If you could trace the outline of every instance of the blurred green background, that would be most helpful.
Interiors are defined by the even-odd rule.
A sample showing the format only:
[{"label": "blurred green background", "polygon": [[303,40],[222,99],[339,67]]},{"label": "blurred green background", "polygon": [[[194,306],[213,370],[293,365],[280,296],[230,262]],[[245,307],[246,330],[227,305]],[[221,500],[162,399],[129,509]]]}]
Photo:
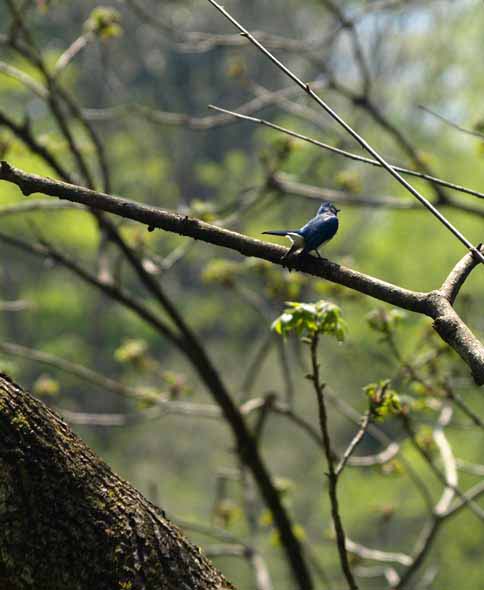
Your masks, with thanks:
[{"label": "blurred green background", "polygon": [[[272,130],[236,121],[202,130],[155,120],[159,111],[199,117],[215,116],[208,104],[235,109],[264,91],[288,88],[291,82],[247,44],[203,44],[196,32],[237,35],[207,2],[137,2],[111,3],[119,16],[119,30],[92,38],[59,78],[92,120],[105,145],[112,178],[112,192],[144,203],[185,212],[259,238],[262,230],[301,226],[317,209],[316,201],[278,193],[264,185],[270,167],[290,179],[358,197],[391,197],[406,203],[411,198],[384,172],[285,137]],[[369,383],[396,377],[393,385],[402,396],[418,397],[414,382],[401,376],[399,364],[366,319],[371,310],[390,307],[319,280],[241,257],[216,247],[124,222],[120,226],[127,241],[145,255],[164,288],[201,339],[235,400],[275,393],[317,428],[315,395],[307,379],[308,349],[291,338],[283,346],[269,328],[288,300],[313,301],[326,298],[340,305],[349,328],[345,343],[323,338],[320,348],[321,376],[333,393],[362,415],[368,404],[362,388]],[[145,406],[91,385],[59,369],[0,350],[1,369],[56,407],[69,412],[128,416],[126,425],[106,427],[74,424],[74,428],[119,473],[165,509],[170,518],[222,528],[235,537],[255,544],[267,560],[275,589],[293,588],[265,508],[256,500],[256,527],[251,531],[244,513],[243,489],[232,437],[221,419],[174,415],[143,419]],[[378,2],[348,1],[341,7],[357,21],[357,31],[371,71],[371,99],[437,176],[478,189],[484,185],[484,139],[461,133],[421,108],[421,104],[470,129],[483,129],[481,57],[484,13],[480,2],[405,2],[376,10]],[[0,311],[0,342],[12,342],[78,363],[130,386],[168,393],[178,401],[212,405],[212,401],[181,355],[132,314],[104,297],[58,266],[2,244],[0,300],[28,302],[24,311]],[[318,80],[329,103],[390,160],[411,167],[416,165],[398,142],[348,96],[361,94],[361,82],[350,40],[322,1],[298,0],[226,2],[226,6],[251,29],[306,43],[310,50],[275,50],[304,80]],[[464,252],[459,242],[422,208],[407,210],[341,204],[340,233],[323,251],[329,259],[410,289],[426,291],[437,288]],[[330,522],[323,453],[305,434],[282,416],[272,415],[263,433],[263,455],[284,490],[284,496],[319,574],[318,587],[338,588],[339,566]],[[383,468],[347,468],[340,487],[342,514],[349,537],[370,547],[412,553],[425,517],[425,506],[399,459]],[[39,233],[97,273],[105,266],[149,306],[150,298],[101,238],[93,218],[84,211],[60,210],[5,216],[0,209],[0,231],[33,241]],[[466,510],[444,524],[426,562],[417,575],[415,588],[481,588],[480,547],[484,540],[482,522]],[[81,33],[98,3],[53,1],[34,5],[25,17],[48,64],[52,65]],[[0,110],[19,122],[27,115],[36,138],[73,171],[72,157],[43,100],[0,70]],[[277,101],[255,114],[342,148],[362,153],[306,97],[294,92],[288,101]],[[407,313],[394,332],[402,355],[409,360],[438,346],[427,319]],[[428,379],[447,379],[478,415],[484,412],[482,397],[459,358],[446,354]],[[483,434],[458,410],[447,432],[457,458],[473,463],[482,462]],[[472,196],[453,193],[456,206],[441,209],[474,244],[483,241],[483,206]],[[484,336],[482,305],[484,274],[479,267],[467,282],[456,306],[478,336]],[[5,127],[0,127],[1,158],[27,171],[47,175],[55,174]],[[403,452],[437,499],[442,487],[409,444],[396,418],[380,426],[402,444]],[[241,590],[255,587],[250,569],[240,558],[220,557],[213,561]],[[330,418],[335,447],[343,451],[357,428],[331,405]],[[387,588],[384,577],[365,578],[374,564],[352,559],[362,588]],[[38,71],[12,51],[0,46],[0,59],[40,81]],[[0,207],[24,201],[16,187],[0,184]],[[430,408],[414,416],[421,435],[435,423],[437,413]],[[269,349],[250,393],[244,390],[262,346]],[[81,126],[73,129],[90,163],[96,155]],[[187,528],[187,535],[207,550],[216,540]],[[367,435],[358,454],[380,451],[380,444]],[[10,25],[7,6],[0,3],[0,22],[4,34]],[[464,490],[478,479],[461,471],[459,485]],[[435,196],[429,184],[414,182],[430,199]]]}]

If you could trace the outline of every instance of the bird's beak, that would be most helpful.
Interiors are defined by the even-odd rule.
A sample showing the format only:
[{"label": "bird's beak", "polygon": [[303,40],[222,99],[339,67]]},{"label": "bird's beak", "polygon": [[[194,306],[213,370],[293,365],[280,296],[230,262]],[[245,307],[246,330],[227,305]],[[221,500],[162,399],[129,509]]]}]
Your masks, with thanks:
[{"label": "bird's beak", "polygon": [[335,208],[335,209],[338,214],[341,210],[337,208]]}]

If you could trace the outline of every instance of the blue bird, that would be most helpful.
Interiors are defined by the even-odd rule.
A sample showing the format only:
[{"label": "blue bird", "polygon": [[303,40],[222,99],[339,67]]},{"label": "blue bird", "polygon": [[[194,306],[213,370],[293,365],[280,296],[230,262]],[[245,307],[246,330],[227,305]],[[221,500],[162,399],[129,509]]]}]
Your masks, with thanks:
[{"label": "blue bird", "polygon": [[335,207],[330,201],[324,201],[318,209],[316,216],[309,221],[302,227],[296,230],[289,230],[267,231],[261,232],[264,234],[288,237],[292,243],[291,247],[287,253],[281,258],[284,260],[288,258],[293,254],[297,252],[301,255],[305,255],[312,251],[316,251],[317,255],[321,258],[318,248],[333,238],[337,231],[339,224],[337,214],[340,210]]}]

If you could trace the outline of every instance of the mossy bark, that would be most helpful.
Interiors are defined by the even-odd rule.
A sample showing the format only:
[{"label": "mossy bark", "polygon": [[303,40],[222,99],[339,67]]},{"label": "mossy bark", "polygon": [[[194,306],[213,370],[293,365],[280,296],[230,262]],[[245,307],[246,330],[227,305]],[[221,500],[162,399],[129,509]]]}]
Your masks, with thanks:
[{"label": "mossy bark", "polygon": [[0,374],[0,587],[12,590],[135,590],[142,589],[205,590],[233,588],[201,554],[163,514],[130,485],[121,479],[83,443],[57,415],[5,376]]}]

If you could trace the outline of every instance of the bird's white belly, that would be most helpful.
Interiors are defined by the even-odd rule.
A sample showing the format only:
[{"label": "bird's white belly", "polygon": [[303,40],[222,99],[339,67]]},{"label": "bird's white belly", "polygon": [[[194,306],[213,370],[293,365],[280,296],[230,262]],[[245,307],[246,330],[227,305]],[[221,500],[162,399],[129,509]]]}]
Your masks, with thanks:
[{"label": "bird's white belly", "polygon": [[293,249],[296,250],[303,249],[305,244],[304,243],[304,239],[301,235],[294,233],[288,233],[287,236],[291,241],[295,248]]}]

